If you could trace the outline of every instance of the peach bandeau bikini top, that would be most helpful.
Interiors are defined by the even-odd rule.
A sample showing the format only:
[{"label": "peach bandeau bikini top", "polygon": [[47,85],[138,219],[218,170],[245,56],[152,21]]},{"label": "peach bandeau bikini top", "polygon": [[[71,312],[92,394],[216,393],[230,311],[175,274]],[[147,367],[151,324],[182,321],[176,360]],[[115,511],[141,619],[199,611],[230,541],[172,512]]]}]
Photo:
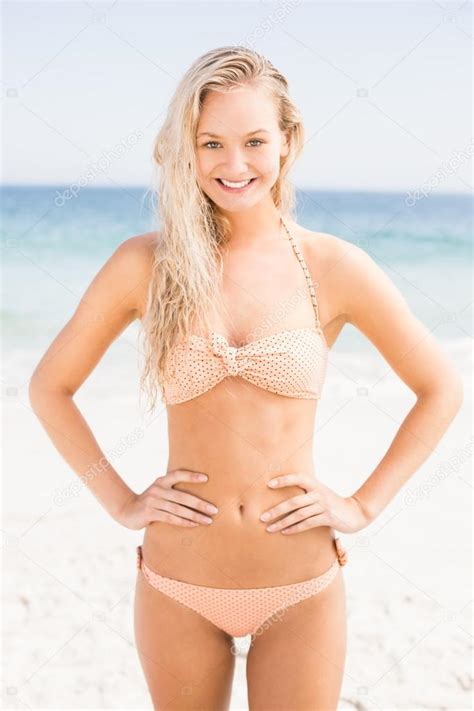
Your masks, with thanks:
[{"label": "peach bandeau bikini top", "polygon": [[164,383],[162,401],[168,405],[181,403],[194,398],[210,390],[227,376],[238,376],[265,390],[291,398],[316,399],[320,398],[325,376],[329,350],[320,324],[315,290],[308,268],[295,240],[281,219],[294,251],[302,267],[307,283],[315,314],[315,326],[285,330],[248,343],[241,347],[231,346],[224,335],[213,332],[207,337],[192,335],[173,349],[171,353],[171,377]]}]

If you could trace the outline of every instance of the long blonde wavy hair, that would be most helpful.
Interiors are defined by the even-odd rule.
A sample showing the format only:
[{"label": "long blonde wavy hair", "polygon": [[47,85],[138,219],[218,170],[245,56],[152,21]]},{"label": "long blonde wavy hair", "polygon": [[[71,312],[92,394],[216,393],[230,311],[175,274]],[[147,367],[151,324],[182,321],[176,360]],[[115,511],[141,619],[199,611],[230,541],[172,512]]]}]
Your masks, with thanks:
[{"label": "long blonde wavy hair", "polygon": [[150,409],[155,407],[158,389],[162,392],[163,382],[169,375],[169,354],[177,342],[189,336],[195,323],[207,333],[211,329],[210,320],[214,308],[227,313],[219,287],[223,266],[221,250],[230,237],[230,224],[199,186],[197,173],[195,140],[201,110],[206,97],[210,91],[224,91],[250,83],[267,91],[274,101],[278,112],[280,129],[288,134],[289,154],[280,160],[280,174],[271,191],[274,204],[283,218],[293,218],[295,206],[295,192],[287,174],[304,146],[304,131],[300,112],[289,96],[287,80],[268,59],[252,49],[242,46],[225,46],[206,52],[192,64],[179,83],[170,102],[166,118],[156,138],[153,155],[154,162],[160,169],[157,218],[160,228],[155,248],[152,275],[149,286],[147,307],[142,320],[145,362],[140,379],[140,388],[147,390]]}]

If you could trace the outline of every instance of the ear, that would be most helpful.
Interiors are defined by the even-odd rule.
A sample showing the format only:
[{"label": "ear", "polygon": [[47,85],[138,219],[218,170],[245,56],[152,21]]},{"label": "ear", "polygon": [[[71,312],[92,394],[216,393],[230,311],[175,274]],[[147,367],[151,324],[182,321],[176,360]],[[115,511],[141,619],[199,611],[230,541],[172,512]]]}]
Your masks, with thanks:
[{"label": "ear", "polygon": [[286,157],[288,154],[290,150],[290,135],[289,131],[283,131],[281,132],[282,138],[282,144],[280,154],[281,157]]}]

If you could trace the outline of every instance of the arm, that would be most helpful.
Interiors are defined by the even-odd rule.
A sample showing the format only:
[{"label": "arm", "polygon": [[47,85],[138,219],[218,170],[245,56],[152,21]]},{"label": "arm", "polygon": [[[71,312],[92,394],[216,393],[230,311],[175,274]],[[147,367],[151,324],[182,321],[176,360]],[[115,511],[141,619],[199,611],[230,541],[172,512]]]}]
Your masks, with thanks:
[{"label": "arm", "polygon": [[140,317],[144,311],[152,263],[154,232],[127,239],[121,244],[100,270],[87,289],[72,317],[53,341],[34,370],[29,387],[29,397],[32,408],[58,451],[88,487],[111,516],[115,518],[133,493],[107,460],[88,425],[73,400],[74,395],[110,346],[133,320]]},{"label": "arm", "polygon": [[337,266],[337,279],[346,320],[367,336],[384,357],[391,368],[416,395],[416,402],[403,421],[386,454],[368,478],[352,496],[362,509],[369,522],[373,521],[430,455],[459,410],[463,399],[463,388],[461,378],[431,333],[412,313],[403,297],[385,273],[366,252],[355,246],[344,243],[343,252]]}]

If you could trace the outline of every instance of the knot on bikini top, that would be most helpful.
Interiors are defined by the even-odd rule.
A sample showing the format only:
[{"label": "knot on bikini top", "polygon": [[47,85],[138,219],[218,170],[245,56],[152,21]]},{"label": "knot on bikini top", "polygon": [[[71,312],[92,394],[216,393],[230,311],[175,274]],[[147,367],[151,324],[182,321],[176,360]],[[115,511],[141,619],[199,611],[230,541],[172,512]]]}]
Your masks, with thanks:
[{"label": "knot on bikini top", "polygon": [[246,368],[249,362],[247,358],[243,357],[238,347],[230,346],[224,336],[220,334],[214,333],[211,338],[211,343],[213,354],[221,358],[228,375],[237,375]]}]

